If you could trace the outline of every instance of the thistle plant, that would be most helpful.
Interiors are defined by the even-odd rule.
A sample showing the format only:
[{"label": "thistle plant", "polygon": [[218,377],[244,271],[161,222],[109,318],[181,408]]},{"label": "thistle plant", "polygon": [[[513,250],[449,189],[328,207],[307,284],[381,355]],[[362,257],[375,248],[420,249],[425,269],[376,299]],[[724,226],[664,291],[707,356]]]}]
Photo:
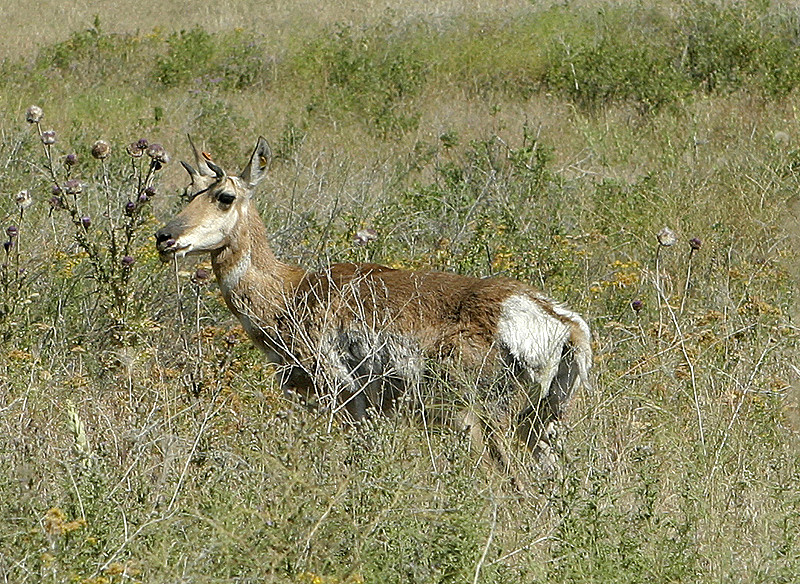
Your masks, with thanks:
[{"label": "thistle plant", "polygon": [[683,314],[686,299],[689,291],[692,267],[692,261],[694,254],[702,247],[702,242],[699,238],[695,237],[689,241],[690,248],[687,263],[687,270],[684,287],[683,294],[679,311],[679,314]]},{"label": "thistle plant", "polygon": [[659,309],[659,321],[658,330],[660,335],[663,328],[663,322],[661,308],[661,302],[663,301],[667,309],[669,309],[669,301],[666,294],[663,289],[662,284],[660,258],[662,248],[668,248],[674,246],[677,242],[677,236],[670,228],[665,227],[658,232],[656,236],[658,243],[655,256],[655,273],[654,277]]},{"label": "thistle plant", "polygon": [[20,308],[27,305],[26,286],[27,273],[20,263],[21,233],[20,228],[23,224],[25,213],[32,203],[32,198],[28,190],[22,190],[13,197],[17,212],[9,215],[7,219],[14,221],[6,226],[5,231],[6,238],[3,242],[2,261],[0,259],[0,290],[2,294],[0,302],[0,325],[2,325],[2,335],[7,338],[15,326],[15,319],[20,313]]},{"label": "thistle plant", "polygon": [[72,236],[88,262],[102,302],[112,320],[111,328],[117,340],[124,343],[130,341],[127,321],[132,301],[132,275],[136,267],[136,248],[149,217],[148,204],[157,192],[154,185],[157,173],[169,162],[169,156],[162,146],[143,139],[131,143],[120,156],[126,157],[129,170],[122,172],[111,172],[115,149],[106,140],[97,140],[91,147],[89,154],[99,168],[89,181],[78,176],[80,157],[76,152],[60,155],[56,152],[57,136],[55,130],[43,130],[44,111],[37,106],[31,106],[26,112],[26,120],[35,127],[42,142],[45,173],[53,191],[50,199],[51,213],[63,213],[68,217],[72,228]]}]

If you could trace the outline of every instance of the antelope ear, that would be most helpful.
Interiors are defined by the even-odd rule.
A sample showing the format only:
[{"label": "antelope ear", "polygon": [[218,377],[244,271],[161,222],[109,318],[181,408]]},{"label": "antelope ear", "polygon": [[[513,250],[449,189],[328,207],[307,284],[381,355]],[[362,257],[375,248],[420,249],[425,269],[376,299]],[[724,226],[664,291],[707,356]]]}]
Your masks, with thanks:
[{"label": "antelope ear", "polygon": [[271,149],[264,137],[259,137],[253,152],[245,168],[240,175],[240,178],[252,188],[256,186],[265,176],[269,167],[272,157]]},{"label": "antelope ear", "polygon": [[194,155],[195,161],[198,167],[199,175],[209,177],[215,177],[216,173],[210,168],[206,161],[206,158],[198,151],[193,142],[190,135],[186,134]]}]

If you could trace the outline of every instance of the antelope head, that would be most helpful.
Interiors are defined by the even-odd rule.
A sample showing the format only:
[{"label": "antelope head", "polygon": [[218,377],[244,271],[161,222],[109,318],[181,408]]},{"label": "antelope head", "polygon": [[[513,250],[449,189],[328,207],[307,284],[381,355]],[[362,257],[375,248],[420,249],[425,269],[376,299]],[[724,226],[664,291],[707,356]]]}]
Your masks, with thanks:
[{"label": "antelope head", "polygon": [[248,214],[253,190],[266,174],[271,158],[271,153],[268,143],[263,137],[259,137],[257,144],[243,171],[238,175],[229,175],[203,153],[199,153],[190,139],[197,169],[185,162],[181,163],[190,175],[191,183],[185,191],[191,200],[183,210],[156,233],[156,245],[162,261],[168,261],[173,257],[180,258],[187,255],[219,251],[229,246],[236,233],[237,227]]}]

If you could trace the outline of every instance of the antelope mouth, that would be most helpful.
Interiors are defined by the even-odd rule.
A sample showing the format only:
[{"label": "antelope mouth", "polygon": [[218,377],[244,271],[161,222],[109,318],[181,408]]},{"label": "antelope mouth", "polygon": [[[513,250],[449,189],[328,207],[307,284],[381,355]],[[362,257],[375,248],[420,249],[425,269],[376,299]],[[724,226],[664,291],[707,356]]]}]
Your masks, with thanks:
[{"label": "antelope mouth", "polygon": [[181,247],[175,239],[169,238],[164,239],[157,239],[156,247],[161,261],[166,263],[172,261],[175,257],[180,258],[186,255],[189,246],[185,245]]}]

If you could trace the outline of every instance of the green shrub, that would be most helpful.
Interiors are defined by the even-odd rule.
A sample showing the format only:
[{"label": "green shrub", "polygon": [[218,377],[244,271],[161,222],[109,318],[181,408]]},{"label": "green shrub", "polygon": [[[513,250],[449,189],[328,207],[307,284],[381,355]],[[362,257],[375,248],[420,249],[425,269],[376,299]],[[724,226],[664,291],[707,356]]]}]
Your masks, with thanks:
[{"label": "green shrub", "polygon": [[418,117],[413,109],[412,100],[419,92],[426,78],[426,66],[407,45],[388,38],[385,29],[357,31],[343,25],[296,57],[295,66],[304,79],[312,81],[316,88],[314,97],[308,108],[310,112],[320,109],[328,116],[345,114],[363,118],[369,130],[383,137],[397,136],[417,127]]},{"label": "green shrub", "polygon": [[202,88],[219,86],[225,89],[243,89],[265,81],[267,77],[268,65],[263,47],[257,36],[239,29],[229,33],[220,33],[212,34],[199,27],[172,33],[166,38],[167,54],[158,58],[156,66],[155,77],[162,85],[169,87],[184,86],[192,82]]}]

